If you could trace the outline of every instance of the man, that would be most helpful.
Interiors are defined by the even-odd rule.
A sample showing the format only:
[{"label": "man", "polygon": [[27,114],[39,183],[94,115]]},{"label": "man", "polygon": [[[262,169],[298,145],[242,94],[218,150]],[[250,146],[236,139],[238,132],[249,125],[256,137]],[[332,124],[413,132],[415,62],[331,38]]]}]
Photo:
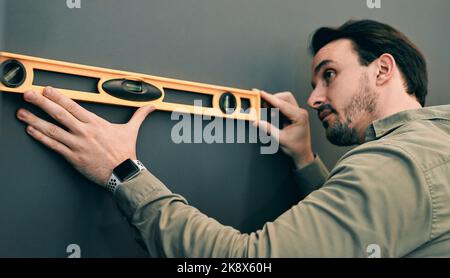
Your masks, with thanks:
[{"label": "man", "polygon": [[250,234],[243,234],[233,228],[224,226],[187,204],[184,198],[173,193],[148,171],[144,170],[117,186],[110,178],[113,170],[128,159],[136,159],[135,147],[139,126],[153,108],[145,107],[138,109],[129,122],[123,125],[112,124],[87,111],[51,88],[46,88],[43,93],[25,92],[25,100],[38,106],[68,129],[64,129],[38,118],[24,109],[18,110],[17,117],[28,125],[27,132],[34,138],[61,154],[83,174],[102,187],[109,181],[119,207],[139,233],[143,244],[151,256],[190,257],[366,257],[375,249],[381,257],[424,256],[450,256],[450,105],[424,108],[427,91],[427,72],[424,58],[414,45],[401,33],[389,26],[375,21],[349,21],[339,28],[321,28],[314,34],[311,46],[314,56],[312,66],[312,91],[307,104],[316,110],[326,130],[327,138],[336,145],[359,145],[341,158],[330,173],[311,148],[308,112],[299,106],[291,93],[286,92],[273,95],[262,92],[262,97],[289,118],[292,123],[278,132],[273,132],[276,127],[262,121],[255,124],[277,137],[286,152],[295,160],[297,166],[296,175],[299,185],[308,194],[306,198],[258,231]]}]

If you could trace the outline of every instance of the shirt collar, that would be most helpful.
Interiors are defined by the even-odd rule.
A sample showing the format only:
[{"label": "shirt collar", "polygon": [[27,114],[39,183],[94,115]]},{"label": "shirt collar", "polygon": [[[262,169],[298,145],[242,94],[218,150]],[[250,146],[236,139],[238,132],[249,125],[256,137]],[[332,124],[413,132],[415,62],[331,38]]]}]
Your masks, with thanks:
[{"label": "shirt collar", "polygon": [[435,106],[423,108],[408,110],[403,111],[375,121],[366,129],[366,133],[365,142],[366,142],[378,139],[384,136],[395,129],[396,129],[411,121],[417,120],[421,120],[438,119],[450,120],[450,105],[443,105],[439,106]]}]

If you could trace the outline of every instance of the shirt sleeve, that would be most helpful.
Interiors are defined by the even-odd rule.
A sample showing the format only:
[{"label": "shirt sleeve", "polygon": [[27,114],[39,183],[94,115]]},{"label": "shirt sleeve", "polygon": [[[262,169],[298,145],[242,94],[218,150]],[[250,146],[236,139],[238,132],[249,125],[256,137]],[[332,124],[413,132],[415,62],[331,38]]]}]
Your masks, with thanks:
[{"label": "shirt sleeve", "polygon": [[424,175],[408,154],[395,146],[364,144],[369,146],[359,147],[344,156],[330,174],[328,179],[320,189],[314,191],[303,200],[281,215],[275,221],[266,223],[261,230],[246,235],[207,216],[188,204],[184,198],[171,192],[155,177],[146,170],[136,178],[119,186],[115,195],[119,207],[139,233],[142,241],[152,257],[368,257],[373,247],[383,257],[395,257],[404,256],[429,240],[431,227],[431,202]]},{"label": "shirt sleeve", "polygon": [[301,168],[294,170],[294,178],[300,190],[301,196],[306,196],[313,191],[318,189],[325,183],[329,173],[328,169],[317,154],[314,154],[315,158],[312,162]]}]

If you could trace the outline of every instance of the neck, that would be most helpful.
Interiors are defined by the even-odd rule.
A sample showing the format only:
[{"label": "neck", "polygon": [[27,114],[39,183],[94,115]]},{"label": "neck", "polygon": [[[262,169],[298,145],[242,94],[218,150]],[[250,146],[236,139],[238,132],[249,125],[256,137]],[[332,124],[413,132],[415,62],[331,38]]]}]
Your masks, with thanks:
[{"label": "neck", "polygon": [[402,95],[401,97],[394,97],[388,100],[390,101],[384,103],[380,102],[377,108],[377,112],[374,121],[381,119],[403,111],[423,108],[420,104],[416,99],[414,95],[410,95],[405,92],[406,96]]},{"label": "neck", "polygon": [[[364,127],[358,130],[358,140],[360,144],[364,143],[365,139],[366,131],[367,127],[375,121],[385,118],[400,112],[408,110],[418,109],[423,108],[414,96],[405,92],[401,94],[394,94],[394,96],[390,95],[388,99],[379,98],[375,111],[366,117],[366,121],[360,126]],[[389,94],[383,94],[388,96]]]}]

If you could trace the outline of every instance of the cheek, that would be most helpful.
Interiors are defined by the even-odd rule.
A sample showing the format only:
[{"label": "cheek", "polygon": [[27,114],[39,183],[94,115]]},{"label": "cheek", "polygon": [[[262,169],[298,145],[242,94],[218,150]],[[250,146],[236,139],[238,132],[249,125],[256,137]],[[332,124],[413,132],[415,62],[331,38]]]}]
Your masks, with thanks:
[{"label": "cheek", "polygon": [[350,104],[353,98],[359,91],[359,83],[351,78],[345,78],[345,75],[340,77],[336,78],[328,88],[327,91],[328,98],[332,107],[342,116],[346,116],[343,115],[345,110]]},{"label": "cheek", "polygon": [[347,97],[345,92],[345,88],[341,88],[340,86],[330,86],[327,91],[328,100],[330,104],[337,113],[337,114],[341,114],[342,111],[345,106],[347,101]]}]

